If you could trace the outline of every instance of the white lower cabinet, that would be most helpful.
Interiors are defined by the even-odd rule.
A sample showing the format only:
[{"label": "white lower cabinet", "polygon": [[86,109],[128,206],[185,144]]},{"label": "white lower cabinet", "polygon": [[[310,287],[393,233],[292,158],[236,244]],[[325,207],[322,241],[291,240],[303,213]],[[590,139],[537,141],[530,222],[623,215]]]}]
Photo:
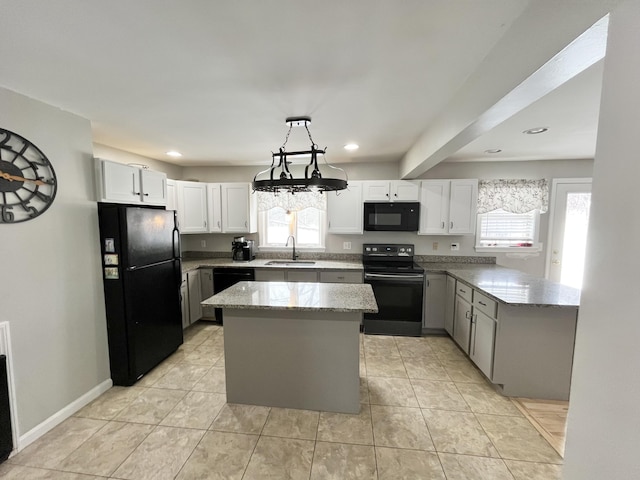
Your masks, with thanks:
[{"label": "white lower cabinet", "polygon": [[454,333],[455,304],[456,292],[456,280],[451,276],[447,275],[446,283],[445,302],[445,312],[444,327],[448,334],[453,337]]},{"label": "white lower cabinet", "polygon": [[[201,297],[200,297],[202,301],[206,300],[214,294],[213,277],[213,268],[200,268],[199,273],[200,271]],[[212,316],[207,316],[203,309],[202,316],[203,319],[215,320],[215,316],[212,308],[209,314]]]},{"label": "white lower cabinet", "polygon": [[182,321],[183,329],[202,318],[202,312],[201,301],[202,295],[200,278],[200,274],[199,270],[192,270],[182,275],[181,292],[181,301]]},{"label": "white lower cabinet", "polygon": [[469,349],[471,330],[471,309],[472,311],[471,303],[466,300],[462,296],[458,294],[455,301],[454,333],[453,339],[467,355],[469,353]]},{"label": "white lower cabinet", "polygon": [[363,283],[363,271],[320,271],[319,276],[319,281],[322,283],[349,283],[356,284]]},{"label": "white lower cabinet", "polygon": [[287,282],[311,282],[315,283],[318,282],[318,271],[304,270],[291,269],[287,271]]},{"label": "white lower cabinet", "polygon": [[189,272],[188,273],[189,303],[189,318],[190,324],[195,322],[202,318],[201,295],[201,291],[200,274],[199,270],[194,270]]},{"label": "white lower cabinet", "polygon": [[446,283],[447,275],[440,273],[426,273],[425,278],[423,317],[423,329],[434,330],[441,330],[445,328],[446,288]]},{"label": "white lower cabinet", "polygon": [[264,268],[255,270],[255,280],[258,281],[303,282],[318,282],[318,272],[314,270],[284,269],[272,269]]},{"label": "white lower cabinet", "polygon": [[189,315],[189,300],[188,281],[188,277],[186,273],[182,274],[181,291],[180,289],[181,297],[181,303],[182,323],[183,329],[189,326],[190,322]]},{"label": "white lower cabinet", "polygon": [[487,378],[492,379],[492,373],[494,348],[496,325],[496,320],[490,317],[474,307],[471,330],[471,340],[469,352],[470,358],[486,376]]}]

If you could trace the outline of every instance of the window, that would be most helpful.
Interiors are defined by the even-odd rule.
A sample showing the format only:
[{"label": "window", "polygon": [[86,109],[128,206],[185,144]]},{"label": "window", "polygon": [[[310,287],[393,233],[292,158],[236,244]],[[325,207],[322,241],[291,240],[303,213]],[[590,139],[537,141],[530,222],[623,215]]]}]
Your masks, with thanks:
[{"label": "window", "polygon": [[539,216],[539,211],[535,210],[525,213],[511,213],[501,209],[497,209],[490,212],[479,214],[477,222],[476,251],[505,251],[528,250],[540,251],[541,246],[538,242]]},{"label": "window", "polygon": [[277,248],[284,249],[288,236],[293,235],[296,241],[296,248],[322,249],[324,246],[326,202],[323,195],[319,200],[312,194],[306,194],[299,193],[293,196],[286,194],[274,195],[269,193],[257,192],[262,196],[267,194],[271,197],[258,197],[259,211],[260,248]]}]

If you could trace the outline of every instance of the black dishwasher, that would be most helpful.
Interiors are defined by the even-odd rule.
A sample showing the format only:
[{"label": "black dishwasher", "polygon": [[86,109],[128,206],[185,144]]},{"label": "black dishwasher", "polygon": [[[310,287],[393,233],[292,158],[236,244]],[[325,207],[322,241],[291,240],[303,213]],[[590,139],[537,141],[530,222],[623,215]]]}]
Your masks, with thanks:
[{"label": "black dishwasher", "polygon": [[[214,268],[213,272],[214,294],[216,294],[237,283],[243,281],[255,281],[255,272],[253,268],[241,268],[235,267],[227,268],[221,267],[223,268]],[[215,312],[216,320],[222,323],[222,309],[216,307]]]}]

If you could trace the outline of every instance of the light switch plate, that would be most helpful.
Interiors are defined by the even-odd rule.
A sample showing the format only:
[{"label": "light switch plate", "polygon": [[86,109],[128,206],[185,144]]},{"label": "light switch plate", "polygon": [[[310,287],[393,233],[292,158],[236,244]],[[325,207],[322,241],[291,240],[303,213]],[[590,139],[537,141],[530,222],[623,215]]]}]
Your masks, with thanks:
[{"label": "light switch plate", "polygon": [[206,240],[201,240],[201,247],[206,247]]},{"label": "light switch plate", "polygon": [[343,249],[348,250],[349,250],[353,247],[351,247],[351,242],[343,242]]}]

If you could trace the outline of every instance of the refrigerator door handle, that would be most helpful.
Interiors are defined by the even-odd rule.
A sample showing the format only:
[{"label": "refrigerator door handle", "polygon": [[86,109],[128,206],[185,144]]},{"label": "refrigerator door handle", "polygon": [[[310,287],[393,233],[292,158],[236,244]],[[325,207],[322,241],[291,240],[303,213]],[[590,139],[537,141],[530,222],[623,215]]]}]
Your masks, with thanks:
[{"label": "refrigerator door handle", "polygon": [[180,245],[180,236],[179,231],[177,227],[175,227],[172,234],[172,244],[173,254],[174,258],[178,258],[181,256]]},{"label": "refrigerator door handle", "polygon": [[171,260],[167,260],[153,263],[144,265],[136,265],[130,266],[126,268],[126,271],[135,271],[153,267],[160,265],[166,264],[166,263],[175,261],[173,260],[175,259],[169,259]]}]

